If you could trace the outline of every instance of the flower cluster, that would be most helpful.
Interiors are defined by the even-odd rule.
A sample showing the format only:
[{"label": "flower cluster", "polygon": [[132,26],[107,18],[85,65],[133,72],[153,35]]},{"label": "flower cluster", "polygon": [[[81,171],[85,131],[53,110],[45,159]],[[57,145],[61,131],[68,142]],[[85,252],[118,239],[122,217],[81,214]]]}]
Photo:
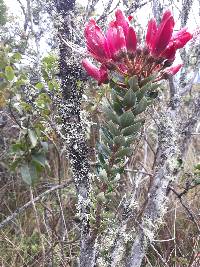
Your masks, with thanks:
[{"label": "flower cluster", "polygon": [[192,38],[192,34],[188,32],[185,27],[176,33],[173,33],[174,26],[175,24],[173,16],[169,10],[164,12],[161,22],[158,26],[155,19],[151,19],[148,24],[145,43],[143,47],[138,43],[136,33],[130,22],[132,18],[130,15],[127,19],[121,10],[116,10],[115,15],[116,19],[110,23],[106,33],[104,34],[101,29],[96,23],[94,19],[90,19],[85,28],[85,37],[88,51],[93,58],[101,64],[100,68],[98,68],[86,58],[82,62],[85,69],[90,76],[97,80],[99,84],[109,82],[111,72],[115,72],[124,77],[131,77],[135,75],[137,76],[139,80],[147,77],[153,74],[158,73],[156,81],[163,79],[169,75],[173,75],[178,72],[182,65],[180,64],[176,66],[170,67],[175,59],[176,50],[182,48]]}]

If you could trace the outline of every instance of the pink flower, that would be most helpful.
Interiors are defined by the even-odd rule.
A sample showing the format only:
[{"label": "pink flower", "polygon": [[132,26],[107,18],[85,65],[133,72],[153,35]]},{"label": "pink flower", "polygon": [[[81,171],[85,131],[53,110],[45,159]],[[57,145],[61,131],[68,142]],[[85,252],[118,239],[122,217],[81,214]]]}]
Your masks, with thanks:
[{"label": "pink flower", "polygon": [[106,36],[108,44],[109,49],[111,54],[111,57],[115,60],[121,51],[126,52],[126,42],[124,34],[124,32],[121,26],[116,26],[116,24],[115,22],[111,22],[107,31]]},{"label": "pink flower", "polygon": [[[102,64],[100,68],[98,68],[89,61],[85,59],[83,61],[83,65],[89,75],[98,81],[99,84],[108,82],[109,78],[125,76],[127,78],[137,75],[140,80],[155,74],[159,79],[163,79],[169,75],[173,75],[178,72],[182,65],[178,65],[174,67],[169,67],[175,59],[176,51],[184,46],[193,36],[186,28],[184,28],[173,34],[174,24],[174,18],[169,10],[165,11],[160,24],[158,26],[155,19],[151,19],[148,24],[146,39],[146,46],[142,47],[140,44],[137,48],[137,37],[133,27],[130,24],[131,17],[126,18],[123,12],[118,9],[115,13],[116,20],[110,22],[108,29],[105,35],[96,23],[94,19],[91,19],[86,26],[85,33],[87,47],[92,57]],[[108,80],[108,70],[110,75]]]},{"label": "pink flower", "polygon": [[101,30],[97,25],[94,19],[91,19],[86,26],[85,31],[85,35],[88,51],[91,53],[93,57],[97,59],[98,61],[103,62],[109,59],[110,59],[110,52],[109,50],[107,41],[102,31]]},{"label": "pink flower", "polygon": [[183,65],[184,64],[178,64],[178,65],[170,67],[170,68],[165,69],[164,73],[168,74],[169,75],[174,75],[180,70]]},{"label": "pink flower", "polygon": [[152,39],[152,54],[157,57],[161,54],[167,46],[168,45],[172,35],[174,26],[174,19],[170,11],[168,9],[163,15],[162,21],[161,21],[155,36],[153,41]]},{"label": "pink flower", "polygon": [[84,67],[88,74],[88,75],[92,77],[96,80],[97,80],[99,85],[103,83],[107,83],[108,79],[107,67],[106,69],[106,67],[102,65],[99,70],[93,63],[91,63],[88,59],[84,59],[82,62],[83,67]]}]

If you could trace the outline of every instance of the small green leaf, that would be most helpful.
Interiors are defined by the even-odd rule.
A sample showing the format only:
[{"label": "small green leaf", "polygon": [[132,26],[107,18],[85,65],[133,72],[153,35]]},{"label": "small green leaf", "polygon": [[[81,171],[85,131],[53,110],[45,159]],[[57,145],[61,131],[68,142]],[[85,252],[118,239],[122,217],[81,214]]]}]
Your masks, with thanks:
[{"label": "small green leaf", "polygon": [[135,92],[139,90],[138,80],[136,75],[132,77],[128,80],[128,83],[131,89]]},{"label": "small green leaf", "polygon": [[5,69],[5,74],[8,81],[12,81],[13,80],[15,76],[13,68],[10,66],[6,66]]},{"label": "small green leaf", "polygon": [[6,82],[0,81],[0,90],[2,90],[6,89],[7,85],[8,87],[8,82]]},{"label": "small green leaf", "polygon": [[104,192],[100,192],[96,197],[96,198],[98,201],[98,202],[102,203],[106,202],[106,198]]},{"label": "small green leaf", "polygon": [[44,154],[38,153],[33,155],[32,156],[32,161],[37,164],[44,168],[45,168],[46,158]]},{"label": "small green leaf", "polygon": [[32,147],[34,148],[37,144],[38,139],[36,134],[35,131],[34,131],[30,129],[28,129],[28,135],[31,142]]},{"label": "small green leaf", "polygon": [[98,157],[100,162],[103,166],[105,163],[104,156],[100,153],[99,152]]},{"label": "small green leaf", "polygon": [[20,168],[20,170],[23,181],[29,185],[32,185],[37,178],[37,174],[36,170],[34,166],[27,163],[24,163]]},{"label": "small green leaf", "polygon": [[52,81],[48,81],[48,84],[49,90],[53,90],[54,89],[54,85],[53,85]]},{"label": "small green leaf", "polygon": [[200,164],[196,164],[198,165],[194,165],[196,166],[194,167],[196,170],[200,170]]},{"label": "small green leaf", "polygon": [[135,117],[131,111],[128,111],[124,113],[120,116],[120,126],[123,128],[127,127],[133,124],[134,122]]},{"label": "small green leaf", "polygon": [[123,148],[119,150],[115,155],[116,158],[123,158],[125,156],[130,156],[133,150],[132,148]]},{"label": "small green leaf", "polygon": [[22,59],[22,55],[18,52],[17,52],[13,54],[12,58],[17,61],[20,61]]},{"label": "small green leaf", "polygon": [[39,90],[43,89],[44,87],[44,85],[40,82],[36,84],[35,87]]},{"label": "small green leaf", "polygon": [[127,92],[125,96],[123,101],[124,105],[128,108],[130,108],[134,106],[136,101],[136,96],[132,89],[130,88]]}]

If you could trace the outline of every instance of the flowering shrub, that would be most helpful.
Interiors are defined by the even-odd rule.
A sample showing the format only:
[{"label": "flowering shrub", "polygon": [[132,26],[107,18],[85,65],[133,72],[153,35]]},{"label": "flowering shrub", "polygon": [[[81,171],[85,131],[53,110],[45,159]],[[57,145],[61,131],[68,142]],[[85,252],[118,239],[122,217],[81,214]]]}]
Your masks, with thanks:
[{"label": "flowering shrub", "polygon": [[144,47],[138,43],[136,34],[134,29],[130,23],[132,17],[126,18],[121,10],[115,11],[116,20],[110,22],[108,29],[105,35],[93,18],[87,23],[85,30],[85,34],[88,51],[93,58],[101,64],[100,68],[96,67],[93,63],[86,59],[82,62],[85,69],[90,76],[97,80],[99,85],[103,83],[109,83],[111,88],[111,93],[108,99],[102,105],[102,109],[105,120],[101,127],[100,142],[98,147],[99,163],[100,166],[99,171],[104,180],[108,178],[109,184],[108,188],[111,188],[110,181],[112,181],[124,171],[125,159],[132,154],[134,150],[132,146],[144,122],[144,116],[141,115],[157,96],[158,81],[168,78],[169,75],[173,75],[177,73],[183,64],[172,66],[177,49],[182,48],[192,37],[185,27],[173,35],[174,19],[169,9],[164,13],[160,25],[157,25],[155,19],[149,20]]},{"label": "flowering shrub", "polygon": [[182,65],[180,64],[174,67],[170,67],[175,59],[176,50],[181,48],[192,38],[192,34],[188,32],[185,27],[173,35],[174,19],[169,9],[163,15],[160,25],[157,25],[155,19],[149,20],[146,36],[146,41],[143,48],[137,41],[137,37],[134,28],[131,26],[130,21],[133,17],[126,18],[121,10],[115,11],[116,20],[110,22],[107,32],[104,34],[101,29],[96,23],[94,19],[91,19],[86,26],[85,31],[85,35],[88,51],[92,57],[100,63],[102,67],[98,68],[95,66],[87,59],[83,59],[83,65],[90,76],[97,80],[99,84],[108,82],[111,77],[111,73],[115,72],[124,77],[131,77],[135,74],[138,78],[140,80],[153,74],[157,74],[157,81],[167,77],[166,73],[173,75],[178,72]]}]

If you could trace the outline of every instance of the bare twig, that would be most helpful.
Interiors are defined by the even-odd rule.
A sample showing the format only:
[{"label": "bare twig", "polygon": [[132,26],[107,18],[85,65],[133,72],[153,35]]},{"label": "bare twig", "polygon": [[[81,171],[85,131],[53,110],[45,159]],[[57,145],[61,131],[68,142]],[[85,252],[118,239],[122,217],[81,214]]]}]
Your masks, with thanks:
[{"label": "bare twig", "polygon": [[0,229],[4,227],[8,224],[12,222],[19,214],[23,212],[32,205],[33,202],[37,202],[43,198],[57,190],[65,188],[72,184],[74,182],[71,180],[67,182],[60,185],[56,185],[42,193],[38,196],[36,197],[32,200],[28,202],[21,207],[14,211],[13,213],[0,223]]}]

